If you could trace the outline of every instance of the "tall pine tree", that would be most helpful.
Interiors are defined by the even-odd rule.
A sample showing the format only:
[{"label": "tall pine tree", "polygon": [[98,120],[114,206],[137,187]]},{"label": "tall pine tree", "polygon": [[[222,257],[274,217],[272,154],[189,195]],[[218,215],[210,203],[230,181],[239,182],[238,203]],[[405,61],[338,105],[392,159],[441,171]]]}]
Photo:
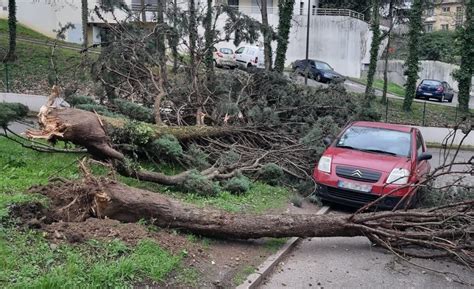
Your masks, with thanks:
[{"label": "tall pine tree", "polygon": [[278,0],[279,18],[276,53],[275,66],[275,71],[282,73],[284,69],[284,66],[286,58],[286,54],[288,46],[288,42],[289,34],[291,27],[291,21],[293,16],[293,12],[295,0]]},{"label": "tall pine tree", "polygon": [[458,96],[459,104],[459,108],[461,112],[466,114],[469,113],[469,102],[471,85],[471,80],[474,73],[474,16],[473,18],[474,10],[474,0],[466,0],[465,5],[465,13],[466,17],[463,28],[460,32],[460,41],[462,46],[461,51],[461,60],[460,69],[455,73],[455,77],[459,82],[458,86],[459,90]]},{"label": "tall pine tree", "polygon": [[11,62],[15,60],[16,58],[16,4],[16,0],[9,0],[8,7],[8,18],[9,40],[9,49],[7,54],[4,59],[4,62]]}]

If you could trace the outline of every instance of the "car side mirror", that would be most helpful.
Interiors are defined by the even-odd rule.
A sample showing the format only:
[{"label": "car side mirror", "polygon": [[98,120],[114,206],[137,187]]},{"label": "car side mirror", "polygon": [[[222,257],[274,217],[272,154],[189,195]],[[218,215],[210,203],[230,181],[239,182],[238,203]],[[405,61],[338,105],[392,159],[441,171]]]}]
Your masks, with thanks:
[{"label": "car side mirror", "polygon": [[429,160],[432,159],[432,154],[424,152],[425,153],[423,153],[417,157],[417,161]]},{"label": "car side mirror", "polygon": [[328,137],[327,137],[323,139],[323,143],[327,146],[328,146],[332,143],[332,139]]}]

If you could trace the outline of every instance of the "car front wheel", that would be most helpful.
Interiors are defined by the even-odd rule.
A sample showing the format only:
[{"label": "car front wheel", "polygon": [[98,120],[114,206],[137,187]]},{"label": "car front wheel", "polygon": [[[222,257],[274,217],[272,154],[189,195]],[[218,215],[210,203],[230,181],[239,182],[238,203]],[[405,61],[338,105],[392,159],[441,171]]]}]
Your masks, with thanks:
[{"label": "car front wheel", "polygon": [[321,78],[320,74],[317,74],[315,78],[315,79],[317,82],[321,82]]},{"label": "car front wheel", "polygon": [[444,94],[439,98],[439,102],[444,102],[445,98]]}]

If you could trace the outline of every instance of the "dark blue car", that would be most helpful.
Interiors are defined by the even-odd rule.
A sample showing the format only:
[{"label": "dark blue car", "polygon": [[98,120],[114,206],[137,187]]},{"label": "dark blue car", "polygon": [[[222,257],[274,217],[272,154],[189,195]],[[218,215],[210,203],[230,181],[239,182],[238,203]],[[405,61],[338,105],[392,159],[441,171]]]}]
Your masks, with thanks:
[{"label": "dark blue car", "polygon": [[422,98],[427,99],[434,98],[443,103],[446,99],[448,102],[452,102],[454,95],[454,91],[447,82],[443,81],[428,79],[424,79],[418,86],[416,93],[416,98]]},{"label": "dark blue car", "polygon": [[296,60],[292,65],[292,70],[304,75],[306,73],[306,69],[308,69],[308,77],[313,79],[319,82],[345,82],[345,77],[338,73],[327,63],[322,61],[310,59],[306,60],[305,59],[301,60]]}]

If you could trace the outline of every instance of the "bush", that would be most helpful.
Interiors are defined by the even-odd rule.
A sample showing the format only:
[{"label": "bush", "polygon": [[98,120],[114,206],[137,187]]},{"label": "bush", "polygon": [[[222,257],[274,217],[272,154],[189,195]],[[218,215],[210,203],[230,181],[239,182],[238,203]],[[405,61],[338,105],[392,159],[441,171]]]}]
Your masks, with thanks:
[{"label": "bush", "polygon": [[183,191],[189,193],[195,193],[199,195],[208,196],[213,196],[217,195],[220,191],[218,184],[213,182],[200,174],[196,171],[193,171],[188,177],[181,186]]},{"label": "bush", "polygon": [[152,150],[155,155],[159,157],[164,157],[170,160],[175,160],[183,156],[183,150],[178,140],[175,136],[171,135],[163,135],[158,139],[154,140],[151,145],[152,146]]},{"label": "bush", "polygon": [[208,161],[208,155],[204,152],[198,147],[193,144],[190,146],[186,152],[185,157],[186,161],[190,167],[200,169],[208,168],[210,165]]},{"label": "bush", "polygon": [[89,104],[94,105],[96,104],[95,100],[92,97],[88,96],[74,95],[66,99],[69,104],[73,107],[75,107],[78,105]]},{"label": "bush", "polygon": [[154,123],[154,113],[152,109],[139,104],[128,101],[121,99],[114,99],[113,102],[119,112],[124,115],[130,118],[135,120],[142,121],[150,123]]},{"label": "bush", "polygon": [[281,182],[281,178],[284,176],[283,171],[281,167],[274,163],[268,163],[263,166],[259,171],[259,175],[262,180],[271,185],[276,185]]},{"label": "bush", "polygon": [[315,150],[316,154],[319,155],[323,153],[326,147],[323,142],[324,138],[328,137],[332,138],[336,136],[339,130],[339,128],[331,116],[324,116],[326,117],[319,118],[308,133],[303,137],[301,141],[311,149]]},{"label": "bush", "polygon": [[1,127],[6,128],[10,122],[21,119],[22,118],[26,116],[28,112],[28,107],[22,104],[18,103],[2,103],[4,102],[0,103],[0,125]]},{"label": "bush", "polygon": [[247,192],[250,188],[251,182],[249,178],[243,175],[239,175],[239,176],[234,177],[227,181],[224,185],[224,189],[229,192],[236,194],[239,194]]},{"label": "bush", "polygon": [[101,115],[113,117],[118,115],[110,111],[109,111],[107,107],[99,104],[79,104],[75,106],[75,108],[84,110],[92,112],[94,112],[94,111]]},{"label": "bush", "polygon": [[454,187],[447,190],[443,190],[437,189],[436,189],[429,186],[425,187],[421,187],[419,191],[420,200],[419,201],[418,206],[423,208],[427,208],[439,206],[451,203],[455,203],[469,200],[474,198],[474,189],[470,188],[458,188]]}]

